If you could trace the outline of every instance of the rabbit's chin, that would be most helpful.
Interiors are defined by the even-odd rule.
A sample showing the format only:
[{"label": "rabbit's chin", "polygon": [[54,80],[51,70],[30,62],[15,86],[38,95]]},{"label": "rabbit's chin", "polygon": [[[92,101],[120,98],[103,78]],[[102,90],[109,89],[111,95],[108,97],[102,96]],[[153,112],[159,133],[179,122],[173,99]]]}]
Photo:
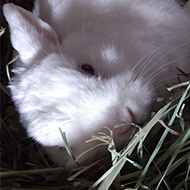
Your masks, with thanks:
[{"label": "rabbit's chin", "polygon": [[[137,130],[133,127],[128,127],[127,131],[123,132],[124,133],[118,135],[116,131],[116,134],[114,129],[113,135],[112,137],[110,131],[106,130],[99,130],[102,132],[97,134],[93,136],[95,136],[101,138],[103,132],[104,136],[103,141],[100,140],[90,141],[89,142],[90,138],[85,142],[84,141],[80,139],[79,142],[75,142],[72,147],[70,147],[72,153],[74,157],[71,157],[64,147],[56,146],[48,146],[44,147],[44,149],[54,163],[59,166],[63,166],[67,168],[73,168],[78,166],[78,164],[81,165],[87,165],[103,157],[110,157],[111,154],[108,148],[110,142],[113,137],[113,142],[116,147],[116,151],[119,151],[125,147],[125,146],[129,141]],[[104,142],[107,140],[107,143]],[[76,160],[73,159],[75,158]]]}]

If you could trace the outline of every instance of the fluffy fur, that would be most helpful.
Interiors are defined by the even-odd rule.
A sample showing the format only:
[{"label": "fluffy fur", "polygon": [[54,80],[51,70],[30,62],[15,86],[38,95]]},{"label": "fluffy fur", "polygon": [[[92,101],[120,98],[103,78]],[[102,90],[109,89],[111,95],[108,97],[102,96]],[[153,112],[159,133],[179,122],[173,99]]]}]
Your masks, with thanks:
[{"label": "fluffy fur", "polygon": [[[13,70],[14,76],[9,86],[12,94],[12,98],[20,114],[20,120],[30,136],[43,145],[54,161],[59,165],[72,166],[73,162],[66,152],[59,128],[66,133],[67,140],[76,157],[99,142],[87,143],[84,142],[100,131],[109,132],[99,127],[105,125],[114,131],[114,139],[117,146],[126,143],[134,131],[134,127],[128,125],[114,130],[113,125],[124,122],[133,122],[139,124],[143,124],[149,116],[152,105],[159,94],[164,93],[165,85],[170,85],[178,82],[177,67],[188,73],[190,69],[189,53],[190,49],[190,19],[174,0],[130,0],[126,1],[120,0],[97,0],[89,2],[88,0],[40,0],[36,2],[33,14],[12,4],[8,4],[3,7],[4,13],[11,30],[11,40],[20,57]],[[86,163],[106,153],[106,147],[99,147],[83,155],[77,162]],[[80,67],[83,63],[91,65],[94,69],[94,75],[90,75],[82,71]]]}]

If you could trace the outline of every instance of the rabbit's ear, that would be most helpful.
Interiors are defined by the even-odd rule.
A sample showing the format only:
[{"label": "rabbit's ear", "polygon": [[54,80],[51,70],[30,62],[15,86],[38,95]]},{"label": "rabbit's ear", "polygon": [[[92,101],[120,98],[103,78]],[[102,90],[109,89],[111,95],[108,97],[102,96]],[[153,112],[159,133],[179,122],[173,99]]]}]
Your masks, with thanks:
[{"label": "rabbit's ear", "polygon": [[20,7],[16,6],[12,4],[5,4],[3,8],[4,15],[10,26],[11,40],[13,46],[18,52],[22,61],[26,63],[30,62],[39,52],[43,50],[52,45],[54,45],[58,43],[58,39],[56,34],[54,30],[49,25],[38,18],[31,13],[27,11]]}]

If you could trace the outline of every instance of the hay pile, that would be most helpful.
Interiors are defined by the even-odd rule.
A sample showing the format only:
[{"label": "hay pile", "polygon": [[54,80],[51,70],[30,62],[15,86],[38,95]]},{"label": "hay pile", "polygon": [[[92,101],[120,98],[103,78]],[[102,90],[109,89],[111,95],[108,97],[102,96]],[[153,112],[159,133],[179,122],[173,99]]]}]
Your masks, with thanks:
[{"label": "hay pile", "polygon": [[[188,82],[177,88],[178,93],[173,90],[169,98],[162,100],[163,108],[157,113],[155,113],[151,120],[141,129],[131,141],[128,146],[123,149],[120,153],[116,164],[112,167],[112,162],[110,158],[104,158],[89,166],[83,167],[77,167],[76,169],[70,170],[54,166],[43,151],[42,147],[31,139],[28,139],[25,131],[19,122],[19,117],[11,101],[9,92],[6,87],[8,81],[6,71],[6,64],[11,61],[12,50],[9,39],[9,35],[6,23],[3,18],[1,24],[6,29],[5,33],[1,35],[1,47],[2,51],[1,60],[1,129],[1,170],[0,174],[1,180],[1,188],[18,190],[23,189],[40,189],[44,190],[49,189],[57,190],[70,189],[74,189],[81,190],[91,188],[104,190],[108,189],[137,189],[141,190],[148,189],[166,189],[177,190],[182,189],[186,190],[190,189],[190,85]],[[29,1],[15,0],[15,3],[23,6],[29,10],[32,8],[32,0]],[[177,131],[169,130],[167,126],[177,129]]]}]

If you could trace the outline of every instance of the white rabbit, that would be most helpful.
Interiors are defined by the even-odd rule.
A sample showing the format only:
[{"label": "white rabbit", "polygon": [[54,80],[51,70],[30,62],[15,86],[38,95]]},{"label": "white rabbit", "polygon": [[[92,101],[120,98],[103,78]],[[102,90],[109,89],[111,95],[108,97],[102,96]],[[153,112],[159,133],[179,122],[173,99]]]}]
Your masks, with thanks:
[{"label": "white rabbit", "polygon": [[[153,104],[158,96],[162,94],[167,85],[178,83],[178,68],[187,73],[190,72],[190,19],[174,0],[96,0],[92,1],[86,0],[41,0],[36,2],[33,14],[19,7],[9,4],[4,5],[3,10],[10,27],[12,45],[17,51],[20,57],[15,64],[13,71],[14,75],[9,86],[12,94],[12,98],[20,114],[20,120],[30,136],[43,145],[50,156],[57,164],[68,167],[73,166],[74,162],[67,154],[59,128],[66,133],[68,143],[76,157],[99,142],[84,143],[93,135],[97,135],[99,131],[109,132],[99,126],[106,126],[114,131],[114,140],[117,146],[124,145],[135,130],[133,126],[127,125],[114,129],[115,124],[126,122],[133,122],[139,124],[145,123],[149,117]],[[82,164],[90,162],[107,153],[105,145],[96,148],[80,157],[78,162]]]}]

